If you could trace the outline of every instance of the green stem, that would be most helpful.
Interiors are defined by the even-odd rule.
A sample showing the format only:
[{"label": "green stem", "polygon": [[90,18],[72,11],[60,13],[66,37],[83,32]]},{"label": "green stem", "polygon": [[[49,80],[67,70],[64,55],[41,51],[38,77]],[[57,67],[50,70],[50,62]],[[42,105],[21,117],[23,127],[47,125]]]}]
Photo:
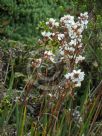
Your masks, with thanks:
[{"label": "green stem", "polygon": [[23,119],[21,128],[21,132],[20,136],[23,136],[24,124],[25,124],[26,116],[26,107],[25,105],[24,110]]}]

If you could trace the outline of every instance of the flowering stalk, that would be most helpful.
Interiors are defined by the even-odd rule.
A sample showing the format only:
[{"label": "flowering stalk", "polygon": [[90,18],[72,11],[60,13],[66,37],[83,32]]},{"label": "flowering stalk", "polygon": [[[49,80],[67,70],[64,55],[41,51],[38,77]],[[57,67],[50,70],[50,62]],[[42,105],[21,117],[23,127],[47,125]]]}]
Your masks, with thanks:
[{"label": "flowering stalk", "polygon": [[59,22],[58,23],[55,19],[51,18],[46,22],[46,26],[48,27],[49,31],[43,31],[42,33],[43,39],[39,42],[44,44],[46,45],[50,40],[51,42],[55,41],[58,43],[58,47],[53,53],[53,47],[49,46],[46,46],[46,49],[48,49],[44,52],[43,57],[42,59],[46,59],[55,64],[59,62],[64,62],[66,74],[64,76],[66,80],[64,87],[72,90],[76,87],[80,87],[81,85],[81,83],[84,79],[84,72],[80,71],[82,70],[77,68],[81,61],[82,61],[86,58],[82,56],[83,50],[84,48],[82,42],[82,34],[84,30],[85,29],[87,28],[88,20],[88,14],[86,11],[85,13],[81,13],[77,20],[78,21],[75,21],[74,16],[68,15],[63,16],[65,17],[61,17]]},{"label": "flowering stalk", "polygon": [[[47,92],[51,95],[48,95],[53,98],[53,96],[55,96],[57,100],[55,103],[54,107],[52,107],[51,112],[52,115],[56,116],[57,119],[58,117],[61,106],[64,101],[64,100],[67,95],[67,89],[69,94],[72,96],[73,99],[73,89],[81,86],[81,83],[84,79],[84,72],[81,71],[81,69],[78,69],[78,65],[79,65],[81,61],[85,59],[86,58],[82,56],[83,50],[84,48],[82,42],[82,34],[85,28],[86,29],[87,28],[88,18],[88,13],[86,12],[83,14],[81,13],[77,20],[78,21],[75,21],[74,16],[68,15],[63,16],[65,17],[61,17],[60,21],[58,23],[55,19],[51,18],[46,22],[46,26],[48,31],[43,31],[42,34],[43,37],[42,40],[39,40],[40,45],[43,46],[45,45],[44,49],[41,53],[41,58],[36,58],[33,63],[34,68],[36,69],[43,68],[44,61],[46,64],[47,62],[46,66],[52,63],[53,65],[62,64],[64,65],[63,70],[65,74],[64,76],[63,74],[64,80],[64,84],[58,84],[59,88],[56,88],[61,91],[58,94],[57,89],[54,93],[54,95],[50,94],[53,92]],[[50,85],[49,78],[49,77],[43,75],[40,69],[40,74],[38,71],[38,76],[42,79],[43,76],[45,82],[46,79]],[[53,121],[55,120],[51,118],[49,122],[48,129],[49,130],[53,129],[53,125],[51,129],[50,128],[51,124],[55,125],[57,121]],[[54,41],[57,45],[57,47],[53,46]],[[53,81],[55,80],[50,80]],[[51,85],[49,88],[50,89]]]},{"label": "flowering stalk", "polygon": [[[87,28],[88,18],[88,13],[86,12],[83,14],[81,13],[77,20],[78,21],[75,21],[74,16],[68,15],[63,16],[65,17],[61,17],[60,21],[58,23],[55,19],[51,18],[46,22],[46,25],[48,29],[48,31],[43,31],[42,33],[43,39],[38,41],[43,46],[44,44],[46,49],[43,53],[42,58],[41,56],[40,61],[38,61],[39,59],[36,59],[35,62],[37,62],[36,68],[41,67],[41,65],[44,61],[47,62],[49,61],[50,63],[55,64],[61,63],[64,64],[64,71],[66,72],[64,76],[65,80],[63,87],[59,87],[60,92],[57,98],[57,100],[54,106],[51,110],[51,114],[57,117],[55,118],[59,118],[58,117],[61,106],[64,101],[64,100],[67,95],[67,90],[72,97],[73,99],[73,89],[81,86],[81,83],[84,79],[84,72],[80,71],[82,70],[77,68],[81,61],[82,61],[86,58],[82,56],[84,47],[83,48],[82,39],[82,34],[85,28],[86,29]],[[49,131],[53,130],[51,129],[56,126],[56,122],[52,117],[49,122],[48,129]],[[53,46],[53,42],[56,42],[57,44],[57,48],[56,48]],[[50,94],[50,98],[54,96]],[[50,46],[49,44],[50,42]],[[52,128],[51,126],[52,124]]]}]

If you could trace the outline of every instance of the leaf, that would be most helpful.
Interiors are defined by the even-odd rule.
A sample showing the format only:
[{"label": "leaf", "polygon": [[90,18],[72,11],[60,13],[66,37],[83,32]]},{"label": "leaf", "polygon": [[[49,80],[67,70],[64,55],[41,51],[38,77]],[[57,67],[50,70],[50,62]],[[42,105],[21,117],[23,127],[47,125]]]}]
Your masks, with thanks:
[{"label": "leaf", "polygon": [[15,72],[15,78],[24,77],[25,77],[25,75],[19,72]]}]

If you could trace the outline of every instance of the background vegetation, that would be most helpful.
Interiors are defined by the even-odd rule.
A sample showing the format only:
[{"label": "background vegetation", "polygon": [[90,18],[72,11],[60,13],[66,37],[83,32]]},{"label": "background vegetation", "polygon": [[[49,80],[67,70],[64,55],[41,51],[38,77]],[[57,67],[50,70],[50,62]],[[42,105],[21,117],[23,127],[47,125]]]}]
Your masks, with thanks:
[{"label": "background vegetation", "polygon": [[[31,85],[29,78],[27,70],[28,65],[30,62],[29,58],[32,58],[31,51],[37,51],[39,45],[37,41],[41,36],[40,33],[42,29],[43,25],[43,21],[50,17],[59,19],[62,15],[69,14],[76,16],[80,13],[87,11],[89,14],[89,21],[88,28],[84,34],[83,42],[85,46],[85,52],[84,54],[86,58],[82,64],[81,62],[81,67],[85,72],[86,76],[81,88],[77,90],[77,97],[75,101],[71,101],[69,98],[63,104],[61,114],[56,126],[56,129],[50,132],[50,129],[48,134],[54,136],[76,136],[84,136],[82,135],[89,136],[102,136],[102,129],[101,131],[102,124],[102,88],[97,92],[95,88],[97,87],[102,79],[102,2],[99,0],[42,0],[0,0],[0,127],[0,135],[3,136],[9,135],[12,136],[16,135],[21,136],[25,135],[38,136],[40,135],[45,136],[47,135],[47,125],[50,120],[46,114],[38,121],[38,117],[42,104],[43,106],[44,114],[49,112],[46,107],[49,99],[42,97],[42,91],[37,88],[30,86]],[[77,128],[78,122],[74,119],[75,124],[74,124],[70,114],[69,108],[75,110],[77,106],[79,110],[85,118],[84,124],[80,127]],[[26,105],[25,97],[29,100]],[[19,101],[15,100],[19,97]],[[83,115],[83,111],[87,113]],[[25,93],[28,91],[29,95]]]}]

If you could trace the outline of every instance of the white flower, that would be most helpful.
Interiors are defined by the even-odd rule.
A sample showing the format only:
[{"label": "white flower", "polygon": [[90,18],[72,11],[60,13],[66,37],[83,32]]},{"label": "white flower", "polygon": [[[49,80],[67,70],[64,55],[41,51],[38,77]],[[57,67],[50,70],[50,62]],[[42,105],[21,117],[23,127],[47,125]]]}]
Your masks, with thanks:
[{"label": "white flower", "polygon": [[55,23],[55,19],[51,18],[50,17],[49,22]]},{"label": "white flower", "polygon": [[81,13],[79,18],[78,16],[78,18],[81,22],[82,26],[85,28],[87,28],[88,20],[88,12],[84,12],[86,13]]},{"label": "white flower", "polygon": [[32,66],[37,68],[40,67],[42,60],[41,58],[37,59],[36,58],[33,62],[32,60]]},{"label": "white flower", "polygon": [[78,40],[74,39],[70,41],[69,45],[72,46],[72,45],[76,46],[77,42],[77,41]]},{"label": "white flower", "polygon": [[66,24],[64,25],[70,24],[72,24],[70,25],[74,24],[74,16],[66,15],[60,19],[60,22]]},{"label": "white flower", "polygon": [[42,36],[50,38],[50,36],[53,34],[51,32],[47,32],[45,31],[41,33],[42,35]]},{"label": "white flower", "polygon": [[74,52],[75,50],[75,48],[73,47],[68,47],[66,45],[64,49],[67,51],[69,51]]},{"label": "white flower", "polygon": [[78,46],[78,48],[82,48],[82,44],[83,45],[81,42]]},{"label": "white flower", "polygon": [[53,56],[53,53],[50,51],[46,51],[45,50],[44,55]]},{"label": "white flower", "polygon": [[50,60],[51,62],[56,63],[54,57],[56,56],[50,51],[45,51],[44,53],[44,57]]},{"label": "white flower", "polygon": [[48,22],[46,22],[46,25],[51,25],[51,27],[55,27],[54,26],[58,27],[59,25],[58,21],[57,23],[55,19],[51,18],[50,18]]},{"label": "white flower", "polygon": [[80,36],[83,31],[83,29],[79,28],[77,31],[77,32]]},{"label": "white flower", "polygon": [[84,79],[84,75],[85,75],[83,71],[82,73],[80,69],[78,70],[73,70],[72,74],[73,72],[73,76],[71,78],[73,82],[77,82],[85,80]]},{"label": "white flower", "polygon": [[86,13],[80,13],[81,18],[82,17],[86,17],[88,20],[88,12],[84,12]]},{"label": "white flower", "polygon": [[87,28],[88,20],[81,20],[81,23],[87,27],[84,28]]},{"label": "white flower", "polygon": [[77,64],[79,62],[84,60],[85,58],[86,57],[82,57],[80,54],[78,57],[76,57],[75,63]]},{"label": "white flower", "polygon": [[71,77],[71,73],[67,73],[65,76],[66,79],[70,79]]},{"label": "white flower", "polygon": [[72,27],[73,29],[77,29],[78,25],[75,23]]},{"label": "white flower", "polygon": [[75,48],[74,47],[70,47],[68,50],[72,52],[76,51],[75,50]]},{"label": "white flower", "polygon": [[63,39],[64,38],[64,34],[59,33],[58,35],[58,39],[59,41]]},{"label": "white flower", "polygon": [[74,83],[75,87],[80,87],[81,86],[81,82],[84,80],[84,75],[85,75],[83,71],[82,73],[80,69],[78,70],[74,70],[70,73],[67,73],[65,76],[65,78],[69,80],[73,83]]},{"label": "white flower", "polygon": [[55,57],[51,57],[49,58],[51,62],[56,63],[56,62],[54,58]]},{"label": "white flower", "polygon": [[63,57],[64,53],[64,50],[60,50],[60,53]]},{"label": "white flower", "polygon": [[59,23],[57,22],[55,22],[55,26],[58,27],[59,25]]},{"label": "white flower", "polygon": [[46,25],[49,25],[51,23],[53,26],[55,23],[55,19],[51,18],[50,18],[48,22],[46,22]]}]

